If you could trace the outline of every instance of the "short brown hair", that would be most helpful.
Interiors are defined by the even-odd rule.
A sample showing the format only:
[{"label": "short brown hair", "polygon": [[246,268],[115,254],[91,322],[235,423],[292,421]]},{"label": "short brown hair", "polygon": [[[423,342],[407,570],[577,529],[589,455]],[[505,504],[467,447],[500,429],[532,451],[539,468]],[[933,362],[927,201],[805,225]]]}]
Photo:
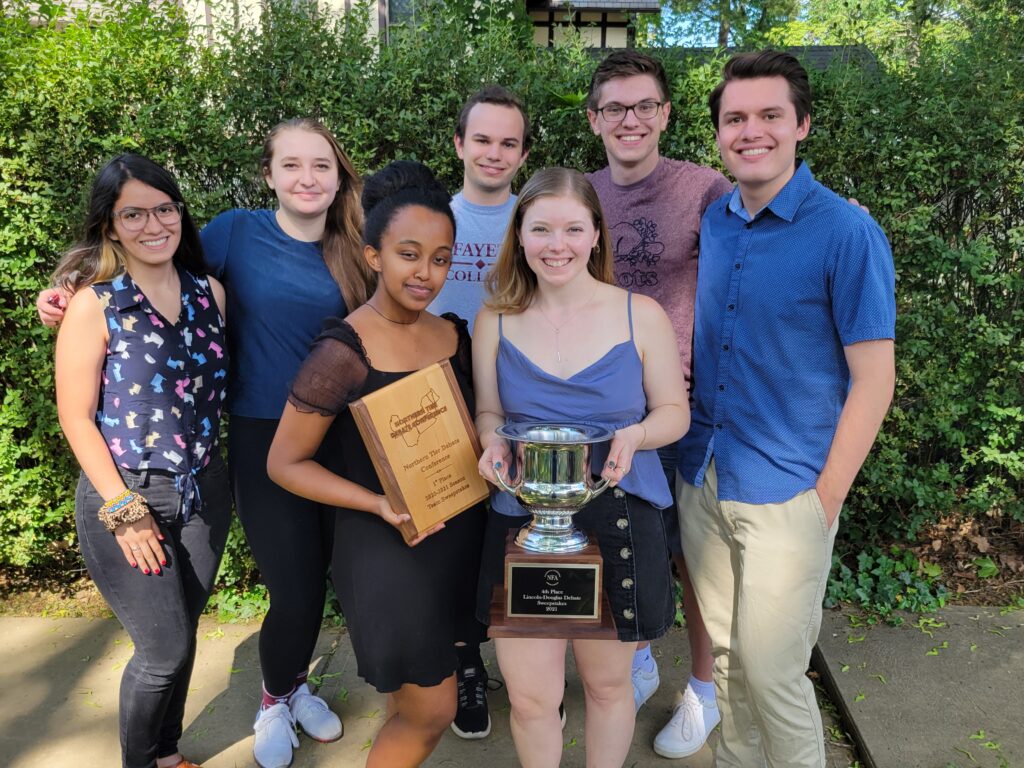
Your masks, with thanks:
[{"label": "short brown hair", "polygon": [[499,85],[492,84],[484,87],[471,96],[463,106],[460,112],[455,133],[460,141],[464,141],[469,115],[474,106],[483,103],[517,109],[522,117],[523,123],[522,149],[525,154],[530,148],[533,140],[531,125],[526,109],[522,102],[514,93]]},{"label": "short brown hair", "polygon": [[559,167],[549,167],[537,171],[526,183],[519,194],[497,260],[486,278],[487,298],[484,305],[498,313],[516,314],[525,310],[531,302],[537,288],[537,278],[523,256],[519,232],[527,209],[540,198],[566,195],[578,200],[591,214],[594,226],[599,232],[599,238],[586,266],[591,275],[600,281],[614,285],[613,259],[609,235],[596,191],[583,174],[577,170]]},{"label": "short brown hair", "polygon": [[599,105],[600,90],[604,83],[614,79],[642,75],[651,75],[657,84],[661,98],[665,102],[671,101],[669,86],[664,68],[660,61],[635,50],[630,49],[612,52],[600,62],[591,79],[587,103],[587,108],[595,112]]},{"label": "short brown hair", "polygon": [[721,99],[727,84],[733,80],[751,79],[773,77],[783,77],[788,83],[791,101],[795,109],[798,124],[803,122],[806,116],[811,113],[812,97],[807,71],[797,59],[788,53],[772,50],[734,55],[724,66],[721,81],[709,95],[708,102],[712,122],[716,131],[718,130]]}]

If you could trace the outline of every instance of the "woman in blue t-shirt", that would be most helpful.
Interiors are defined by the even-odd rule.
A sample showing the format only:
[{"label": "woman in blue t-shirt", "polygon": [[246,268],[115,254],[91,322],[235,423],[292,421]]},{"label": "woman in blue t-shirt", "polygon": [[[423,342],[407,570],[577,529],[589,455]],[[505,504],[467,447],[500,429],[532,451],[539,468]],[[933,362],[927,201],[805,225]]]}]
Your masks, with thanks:
[{"label": "woman in blue t-shirt", "polygon": [[133,640],[134,652],[122,675],[119,709],[122,761],[125,768],[196,768],[178,752],[186,697],[195,656],[197,623],[210,594],[227,537],[231,506],[227,473],[220,455],[218,437],[227,363],[224,339],[224,290],[216,280],[207,276],[199,237],[174,178],[163,168],[140,155],[126,154],[112,159],[95,177],[83,239],[62,258],[54,280],[72,294],[56,345],[56,392],[60,425],[82,469],[76,495],[76,526],[87,571]]},{"label": "woman in blue t-shirt", "polygon": [[[228,463],[235,506],[271,601],[258,641],[264,693],[255,724],[254,758],[262,768],[288,766],[297,743],[295,724],[317,741],[334,741],[342,736],[342,721],[307,687],[306,678],[322,618],[334,523],[333,509],[286,492],[266,477],[266,458],[288,394],[288,389],[325,317],[341,317],[366,301],[371,281],[368,267],[362,267],[360,179],[332,134],[318,120],[294,119],[277,125],[266,138],[260,164],[261,174],[278,199],[276,210],[231,209],[215,217],[202,231],[201,238],[212,273],[226,284],[232,324],[227,343],[232,359],[227,399],[229,422]],[[63,295],[54,290],[42,292],[36,305],[46,325],[60,323]],[[329,466],[333,456],[320,457]]]},{"label": "woman in blue t-shirt", "polygon": [[289,766],[297,741],[294,725],[319,742],[334,741],[342,736],[342,723],[321,698],[311,694],[305,681],[322,619],[335,513],[331,507],[306,500],[281,489],[266,474],[267,455],[292,381],[325,317],[343,316],[366,301],[370,275],[351,269],[351,254],[361,253],[360,179],[332,134],[316,120],[300,119],[278,124],[266,138],[260,163],[262,175],[279,200],[277,210],[231,210],[217,216],[203,229],[202,238],[213,273],[222,278],[229,291],[229,311],[238,315],[229,343],[235,361],[228,393],[228,460],[237,512],[271,601],[260,632],[259,648],[263,682],[262,701],[255,724],[254,758],[262,768]]}]

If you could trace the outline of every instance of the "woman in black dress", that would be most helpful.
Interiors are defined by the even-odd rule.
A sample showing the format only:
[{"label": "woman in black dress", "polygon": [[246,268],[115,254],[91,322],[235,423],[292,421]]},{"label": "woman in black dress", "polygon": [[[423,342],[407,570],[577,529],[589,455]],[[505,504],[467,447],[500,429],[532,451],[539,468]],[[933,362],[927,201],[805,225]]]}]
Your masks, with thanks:
[{"label": "woman in black dress", "polygon": [[[418,766],[432,751],[456,714],[455,644],[480,631],[472,615],[484,520],[480,506],[423,533],[407,547],[396,526],[406,518],[390,508],[348,407],[350,402],[444,358],[449,360],[472,412],[470,344],[465,322],[453,315],[438,317],[424,311],[446,282],[456,230],[447,192],[425,165],[399,160],[366,180],[362,200],[366,218],[363,257],[378,277],[375,293],[344,320],[328,321],[295,380],[267,461],[271,478],[293,493],[338,507],[332,569],[334,582],[350,632],[361,678],[388,695],[388,717],[369,752],[367,767]],[[342,478],[313,459],[323,444],[344,468]]]}]

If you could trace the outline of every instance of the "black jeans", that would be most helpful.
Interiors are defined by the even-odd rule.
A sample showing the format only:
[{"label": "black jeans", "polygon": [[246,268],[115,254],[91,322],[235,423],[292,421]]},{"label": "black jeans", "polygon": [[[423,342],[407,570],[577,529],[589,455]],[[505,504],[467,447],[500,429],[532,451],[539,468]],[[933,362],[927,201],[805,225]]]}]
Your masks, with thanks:
[{"label": "black jeans", "polygon": [[218,456],[197,477],[203,505],[186,523],[178,513],[179,496],[173,475],[164,472],[120,470],[127,487],[144,495],[164,536],[163,547],[168,562],[159,575],[147,575],[129,565],[113,535],[105,529],[96,516],[103,501],[83,473],[80,477],[76,494],[76,522],[82,554],[91,577],[134,642],[134,654],[125,667],[121,682],[119,716],[123,768],[154,768],[157,758],[177,753],[182,729],[185,702],[195,656],[197,623],[209,597],[225,545],[230,520],[231,504],[226,466]]},{"label": "black jeans", "polygon": [[[263,581],[269,590],[270,605],[260,631],[259,648],[261,669],[266,690],[274,696],[284,696],[293,690],[297,676],[307,670],[318,638],[326,595],[327,576],[333,546],[335,509],[292,494],[271,481],[266,472],[267,456],[278,424],[277,420],[231,416],[229,423],[229,467],[237,512]],[[318,457],[322,464],[337,470],[328,457]]]}]

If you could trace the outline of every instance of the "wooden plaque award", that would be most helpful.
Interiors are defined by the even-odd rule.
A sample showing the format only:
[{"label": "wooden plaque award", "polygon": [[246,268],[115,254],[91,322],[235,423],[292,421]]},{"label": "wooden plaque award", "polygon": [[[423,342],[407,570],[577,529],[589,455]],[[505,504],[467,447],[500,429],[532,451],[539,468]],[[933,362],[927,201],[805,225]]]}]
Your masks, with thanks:
[{"label": "wooden plaque award", "polygon": [[445,360],[416,372],[351,403],[350,408],[389,502],[396,513],[410,515],[411,519],[399,528],[407,544],[421,532],[456,515],[488,497],[488,486],[479,474],[477,463],[481,451],[474,424],[449,363]]}]

